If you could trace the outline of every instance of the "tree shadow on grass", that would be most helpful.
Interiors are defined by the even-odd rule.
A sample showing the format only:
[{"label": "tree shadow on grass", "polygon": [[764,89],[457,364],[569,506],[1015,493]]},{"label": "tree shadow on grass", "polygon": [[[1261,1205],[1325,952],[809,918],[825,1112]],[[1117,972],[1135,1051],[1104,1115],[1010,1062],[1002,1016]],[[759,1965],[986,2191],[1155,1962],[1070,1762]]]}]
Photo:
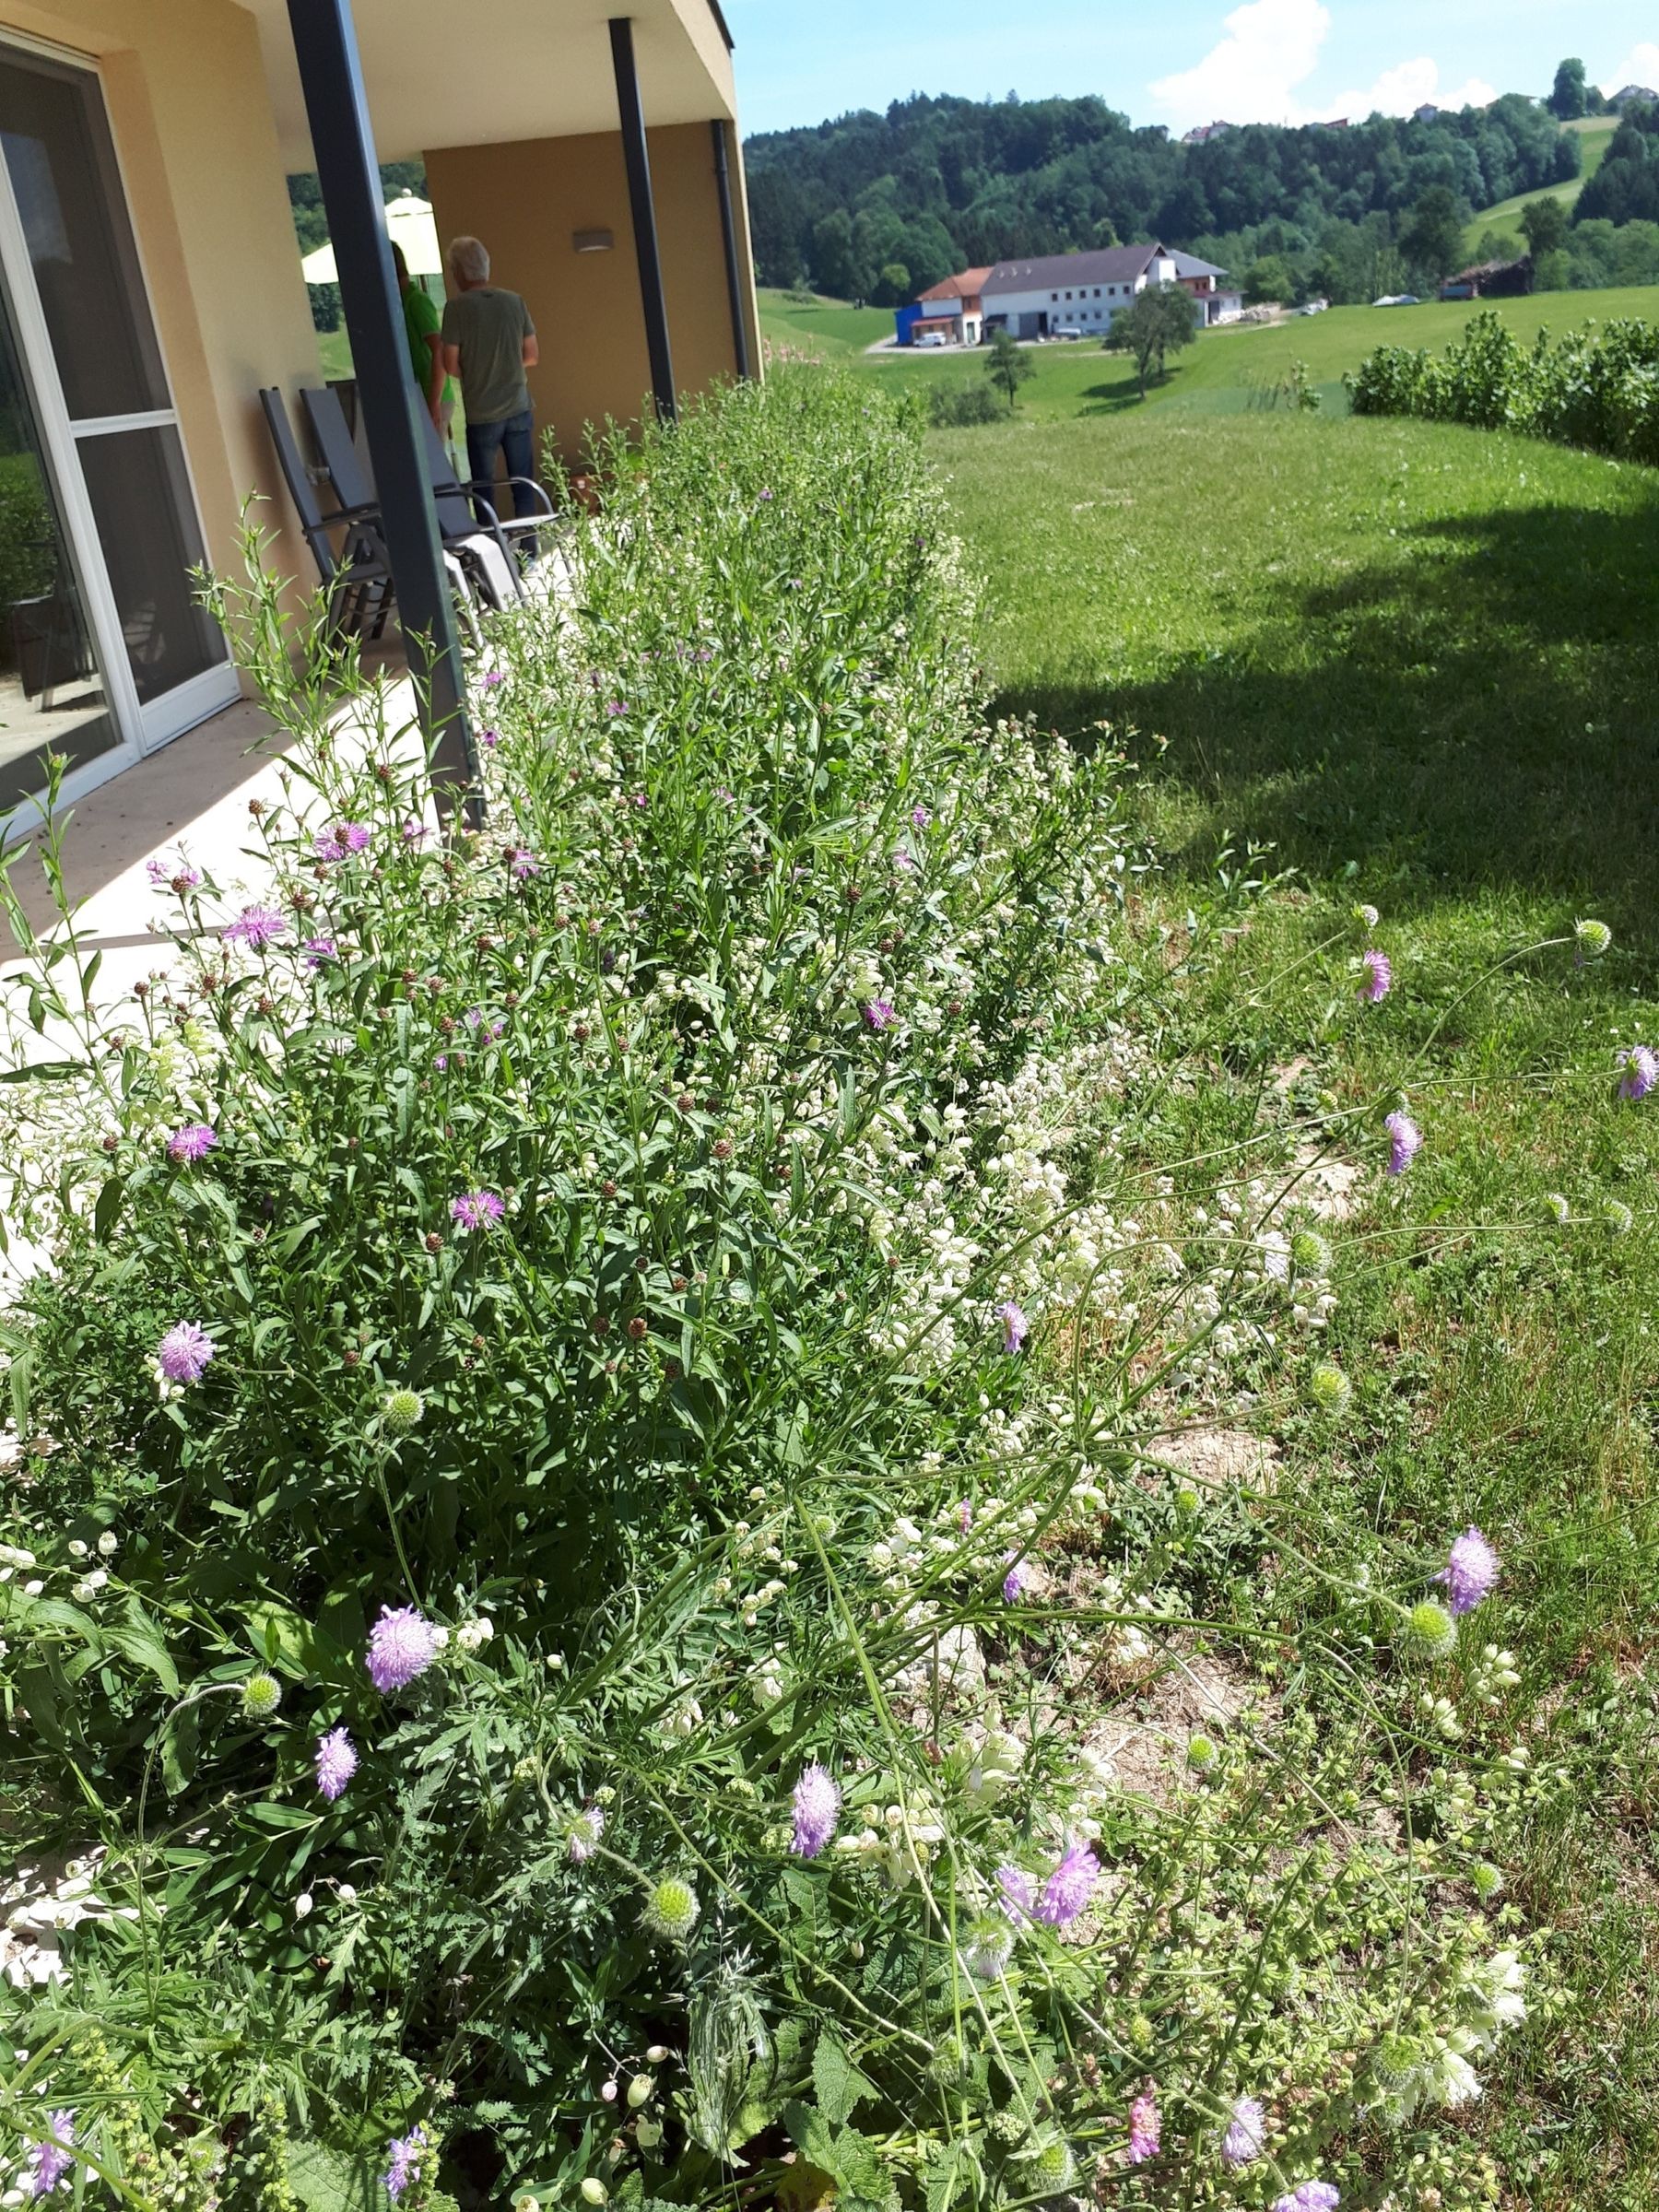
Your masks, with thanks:
[{"label": "tree shadow on grass", "polygon": [[1155,681],[1024,687],[1002,702],[1067,731],[1102,717],[1170,740],[1157,773],[1202,809],[1185,856],[1195,869],[1209,866],[1220,829],[1274,846],[1281,860],[1318,877],[1357,861],[1366,884],[1389,885],[1390,902],[1425,905],[1504,886],[1601,914],[1654,958],[1659,854],[1659,502],[1632,512],[1551,506],[1435,520],[1401,532],[1413,552],[1297,590],[1222,658],[1188,653]]}]

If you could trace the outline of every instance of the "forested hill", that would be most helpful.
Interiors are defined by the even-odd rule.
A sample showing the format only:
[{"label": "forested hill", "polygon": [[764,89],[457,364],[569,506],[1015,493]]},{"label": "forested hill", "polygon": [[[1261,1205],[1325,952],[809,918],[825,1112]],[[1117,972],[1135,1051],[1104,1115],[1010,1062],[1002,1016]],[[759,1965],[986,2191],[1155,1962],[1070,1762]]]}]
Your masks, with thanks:
[{"label": "forested hill", "polygon": [[755,249],[761,281],[790,286],[805,278],[842,297],[907,296],[962,265],[1154,237],[1196,251],[1220,243],[1245,252],[1313,252],[1328,241],[1333,294],[1360,295],[1406,211],[1432,186],[1447,187],[1464,206],[1476,209],[1578,174],[1579,145],[1543,107],[1512,94],[1488,107],[1417,121],[1377,116],[1345,128],[1245,125],[1194,146],[1172,141],[1160,127],[1135,127],[1099,99],[985,101],[917,96],[888,109],[750,138],[746,145]]}]

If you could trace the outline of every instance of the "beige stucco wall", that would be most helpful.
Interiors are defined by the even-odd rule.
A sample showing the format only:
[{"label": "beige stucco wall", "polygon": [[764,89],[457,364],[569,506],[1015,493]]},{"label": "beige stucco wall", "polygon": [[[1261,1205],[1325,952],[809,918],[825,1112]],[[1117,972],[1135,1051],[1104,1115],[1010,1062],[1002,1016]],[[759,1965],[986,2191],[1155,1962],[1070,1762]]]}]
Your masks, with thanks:
[{"label": "beige stucco wall", "polygon": [[[250,489],[276,493],[279,482],[256,395],[258,386],[317,382],[318,358],[253,20],[231,0],[65,0],[61,6],[0,0],[0,30],[18,29],[97,61],[212,559],[219,566],[233,560],[240,503]],[[314,582],[307,555],[284,502],[265,511],[285,529],[276,560],[287,571]]]},{"label": "beige stucco wall", "polygon": [[[427,175],[441,240],[474,233],[489,247],[494,280],[524,295],[538,331],[541,362],[529,377],[539,432],[551,429],[566,458],[580,458],[584,425],[606,420],[636,421],[651,379],[620,135],[613,133],[428,151]],[[658,127],[647,135],[677,388],[686,394],[734,375],[736,368],[711,134],[707,123]],[[740,160],[732,167],[746,293],[753,310]],[[573,232],[612,230],[616,243],[608,252],[577,253]]]}]

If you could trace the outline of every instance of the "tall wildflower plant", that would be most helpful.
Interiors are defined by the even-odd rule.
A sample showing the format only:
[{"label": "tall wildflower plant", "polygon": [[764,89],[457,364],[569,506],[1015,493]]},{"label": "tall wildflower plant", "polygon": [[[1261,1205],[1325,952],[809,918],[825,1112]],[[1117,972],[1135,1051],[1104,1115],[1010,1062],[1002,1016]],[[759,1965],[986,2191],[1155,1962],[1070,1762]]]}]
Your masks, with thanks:
[{"label": "tall wildflower plant", "polygon": [[[784,376],[603,456],[615,493],[573,541],[574,592],[500,621],[475,688],[489,826],[441,834],[392,699],[322,642],[300,657],[259,565],[216,601],[294,747],[285,803],[250,824],[270,888],[248,901],[180,858],[155,870],[179,958],[115,1016],[85,1011],[91,954],[69,926],[12,993],[34,1118],[8,1164],[11,1231],[48,1255],[4,1321],[15,1419],[2,1614],[13,1833],[81,1900],[64,1978],[8,1990],[0,2116],[17,2177],[112,2176],[135,2203],[656,2201],[1022,2206],[1097,2187],[1122,2205],[1332,2201],[1341,2159],[1456,2179],[1432,2129],[1524,2001],[1484,1853],[1512,1769],[1452,1752],[1449,1691],[1489,1694],[1508,1654],[1472,1659],[1497,1555],[1410,1558],[1287,1620],[1272,1497],[1177,1465],[1168,1439],[1244,1389],[1344,1413],[1347,1379],[1312,1360],[1334,1295],[1288,1155],[1175,1162],[1158,1147],[1174,1074],[1136,1017],[1169,964],[1132,926],[1139,876],[1118,756],[979,717],[971,594],[908,418],[856,387]],[[1298,1693],[1297,1637],[1329,1644],[1353,1689],[1334,1708]],[[1219,1649],[1221,1596],[1257,1630]]]}]

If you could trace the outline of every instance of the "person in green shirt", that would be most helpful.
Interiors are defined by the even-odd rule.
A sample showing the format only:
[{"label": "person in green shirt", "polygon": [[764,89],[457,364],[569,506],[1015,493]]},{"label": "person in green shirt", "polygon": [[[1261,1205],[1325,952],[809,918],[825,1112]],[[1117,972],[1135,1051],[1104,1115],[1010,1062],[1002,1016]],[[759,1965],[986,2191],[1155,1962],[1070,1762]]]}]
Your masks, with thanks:
[{"label": "person in green shirt", "polygon": [[442,371],[441,310],[423,287],[413,280],[402,248],[394,241],[392,251],[400,290],[411,370],[429,415],[447,443],[455,404],[454,383]]}]

